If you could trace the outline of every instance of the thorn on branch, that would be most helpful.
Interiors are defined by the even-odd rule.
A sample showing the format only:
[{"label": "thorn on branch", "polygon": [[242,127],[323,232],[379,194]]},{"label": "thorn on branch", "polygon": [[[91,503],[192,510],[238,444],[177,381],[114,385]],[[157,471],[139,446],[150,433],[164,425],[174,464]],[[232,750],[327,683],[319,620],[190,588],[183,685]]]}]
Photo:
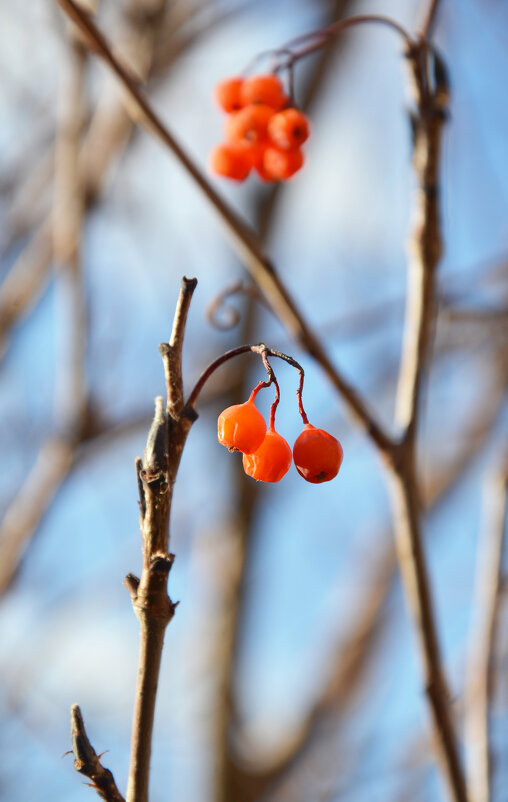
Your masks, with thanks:
[{"label": "thorn on branch", "polygon": [[71,731],[72,749],[74,756],[74,766],[77,771],[91,780],[91,785],[105,802],[125,802],[124,798],[119,792],[111,771],[101,765],[100,760],[90,742],[86,733],[82,716],[79,706],[75,703],[71,708]]}]

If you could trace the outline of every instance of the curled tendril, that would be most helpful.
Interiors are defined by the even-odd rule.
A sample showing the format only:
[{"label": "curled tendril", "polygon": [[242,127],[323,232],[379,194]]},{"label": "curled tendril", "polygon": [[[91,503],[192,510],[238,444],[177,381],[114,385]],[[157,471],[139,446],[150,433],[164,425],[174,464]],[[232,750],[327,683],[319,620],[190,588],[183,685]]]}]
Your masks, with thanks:
[{"label": "curled tendril", "polygon": [[239,294],[243,294],[256,300],[263,304],[265,308],[270,309],[264,298],[259,291],[254,285],[240,281],[222,290],[209,304],[206,311],[206,316],[209,323],[215,328],[222,331],[227,331],[235,327],[240,321],[241,315],[238,309],[230,303],[231,299]]}]

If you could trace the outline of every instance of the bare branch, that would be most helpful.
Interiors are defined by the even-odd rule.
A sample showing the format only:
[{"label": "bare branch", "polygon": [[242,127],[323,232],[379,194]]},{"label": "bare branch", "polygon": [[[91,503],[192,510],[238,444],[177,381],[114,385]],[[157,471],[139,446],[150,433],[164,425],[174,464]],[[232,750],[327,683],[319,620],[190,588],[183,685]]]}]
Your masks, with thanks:
[{"label": "bare branch", "polygon": [[436,20],[437,13],[440,0],[430,0],[428,8],[421,27],[420,31],[421,39],[428,40],[432,35]]},{"label": "bare branch", "polygon": [[427,85],[429,72],[435,67],[437,56],[429,51],[425,45],[414,47],[408,54],[408,63],[417,111],[413,119],[413,161],[417,183],[412,237],[410,243],[406,313],[403,348],[396,402],[396,421],[402,428],[404,437],[413,437],[418,424],[418,409],[421,385],[426,368],[436,304],[435,276],[442,249],[439,183],[439,164],[442,134],[448,100],[447,86],[437,86],[431,95]]},{"label": "bare branch", "polygon": [[491,477],[486,487],[485,500],[485,520],[483,536],[479,540],[477,568],[467,677],[465,730],[466,734],[466,765],[471,797],[474,802],[491,802],[491,757],[489,751],[489,715],[490,699],[493,688],[493,656],[502,583],[502,560],[505,537],[507,505],[507,476],[505,467],[504,471]]},{"label": "bare branch", "polygon": [[124,798],[119,792],[112,774],[110,770],[103,767],[97,755],[88,738],[79,706],[75,703],[71,708],[71,732],[72,748],[74,756],[74,766],[76,770],[91,780],[91,785],[97,792],[100,798],[108,802],[125,802]]},{"label": "bare branch", "polygon": [[163,359],[166,381],[167,403],[167,412],[173,419],[178,420],[182,412],[184,405],[182,370],[182,357],[183,339],[188,311],[194,290],[197,284],[197,279],[190,279],[183,277],[175,314],[172,332],[169,342],[160,344],[159,349]]},{"label": "bare branch", "polygon": [[396,400],[396,419],[403,430],[402,443],[390,455],[389,464],[397,553],[406,599],[413,621],[422,663],[426,693],[432,718],[437,754],[450,797],[456,802],[467,802],[466,788],[450,711],[449,696],[444,678],[430,585],[422,543],[422,534],[419,481],[416,465],[416,437],[421,389],[430,343],[435,300],[435,273],[441,254],[439,191],[439,164],[441,137],[448,99],[445,70],[440,58],[422,41],[410,49],[407,55],[415,100],[415,114],[412,119],[414,140],[413,160],[418,184],[415,220],[408,271],[408,288],[403,349]]},{"label": "bare branch", "polygon": [[6,512],[0,528],[0,594],[4,593],[10,585],[15,576],[23,553],[44,514],[70,471],[74,458],[74,447],[65,439],[55,436],[48,439],[41,449],[34,465]]},{"label": "bare branch", "polygon": [[5,352],[10,332],[15,324],[29,309],[41,295],[48,277],[52,253],[52,223],[50,217],[46,222],[41,226],[11,268],[7,276],[0,287],[0,358]]},{"label": "bare branch", "polygon": [[143,556],[143,566],[140,581],[131,574],[125,579],[140,626],[140,646],[138,675],[133,720],[127,802],[148,802],[149,774],[152,735],[159,673],[166,627],[173,616],[175,607],[168,594],[167,588],[168,578],[174,557],[169,552],[170,533],[169,524],[173,489],[184,445],[195,416],[183,409],[182,352],[185,324],[191,297],[196,285],[196,280],[183,278],[180,296],[176,308],[171,338],[163,352],[167,383],[171,394],[171,414],[166,410],[162,397],[156,399],[154,416],[143,459],[136,462],[141,512],[140,520]]}]

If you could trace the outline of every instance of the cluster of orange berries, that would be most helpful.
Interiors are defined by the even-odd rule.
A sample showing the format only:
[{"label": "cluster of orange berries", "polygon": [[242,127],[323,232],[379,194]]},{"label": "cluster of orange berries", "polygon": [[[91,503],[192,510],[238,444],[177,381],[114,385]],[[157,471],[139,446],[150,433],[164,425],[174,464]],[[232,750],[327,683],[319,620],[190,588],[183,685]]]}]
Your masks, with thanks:
[{"label": "cluster of orange berries", "polygon": [[257,481],[278,482],[289,470],[293,461],[299,474],[308,482],[319,483],[329,481],[337,475],[343,459],[343,450],[338,440],[325,431],[305,421],[303,430],[296,440],[292,451],[286,440],[275,430],[272,416],[267,430],[264,418],[255,405],[254,400],[259,387],[254,389],[246,402],[228,407],[218,417],[218,441],[232,451],[239,451],[243,453],[243,466],[246,473]]},{"label": "cluster of orange berries", "polygon": [[245,180],[253,168],[265,182],[287,180],[302,167],[304,159],[301,146],[309,137],[309,123],[307,117],[299,110],[291,106],[278,75],[270,73],[243,78],[233,77],[220,82],[215,88],[215,97],[222,110],[228,113],[225,123],[225,142],[216,146],[209,157],[211,170],[220,175],[239,181]]}]

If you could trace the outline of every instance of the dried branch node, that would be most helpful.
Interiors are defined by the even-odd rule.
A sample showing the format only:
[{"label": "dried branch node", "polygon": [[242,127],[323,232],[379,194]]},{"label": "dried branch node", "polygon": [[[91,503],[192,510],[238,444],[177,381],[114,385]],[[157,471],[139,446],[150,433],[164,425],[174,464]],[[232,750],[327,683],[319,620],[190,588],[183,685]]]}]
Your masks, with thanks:
[{"label": "dried branch node", "polygon": [[72,749],[74,756],[74,766],[77,771],[91,780],[91,785],[97,792],[100,797],[107,802],[126,802],[118,790],[113,775],[110,770],[102,766],[99,758],[89,740],[85,729],[82,715],[78,705],[74,703],[71,707],[71,731]]}]

